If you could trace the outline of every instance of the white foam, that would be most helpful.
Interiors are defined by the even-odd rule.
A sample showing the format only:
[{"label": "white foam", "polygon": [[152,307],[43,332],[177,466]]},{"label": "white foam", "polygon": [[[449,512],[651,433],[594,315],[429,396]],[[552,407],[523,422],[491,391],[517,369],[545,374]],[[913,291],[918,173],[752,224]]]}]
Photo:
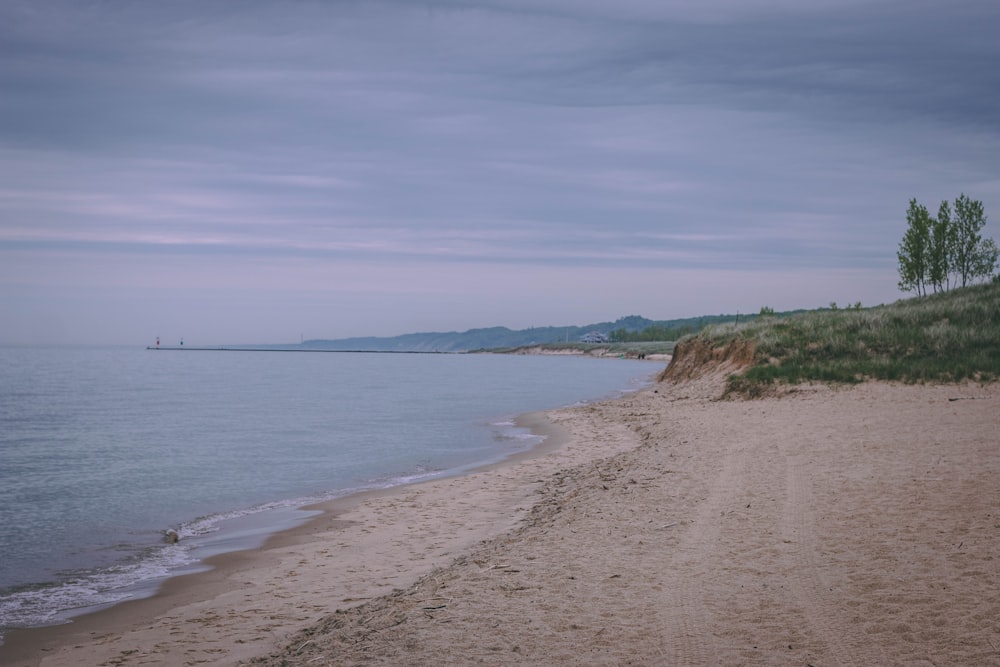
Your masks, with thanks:
[{"label": "white foam", "polygon": [[116,565],[102,570],[81,573],[59,584],[21,588],[0,597],[0,628],[29,627],[62,623],[75,616],[126,600],[147,597],[156,591],[153,582],[160,582],[178,570],[197,562],[186,545],[176,544],[153,548],[136,561]]}]

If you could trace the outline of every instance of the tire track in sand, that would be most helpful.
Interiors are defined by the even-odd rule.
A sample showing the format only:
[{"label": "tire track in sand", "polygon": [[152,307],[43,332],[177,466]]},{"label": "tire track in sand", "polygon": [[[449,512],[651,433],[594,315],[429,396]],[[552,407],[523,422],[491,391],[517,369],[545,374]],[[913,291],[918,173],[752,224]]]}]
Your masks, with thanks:
[{"label": "tire track in sand", "polygon": [[[722,528],[718,518],[728,504],[733,486],[743,465],[742,458],[729,442],[718,454],[719,465],[715,471],[692,469],[694,481],[709,482],[699,488],[681,489],[694,504],[688,509],[690,518],[680,522],[683,531],[662,570],[665,578],[659,604],[660,614],[669,647],[669,658],[665,664],[688,665],[715,664],[722,650],[710,630],[712,619],[706,603],[706,591],[711,587],[716,568],[714,557]],[[701,449],[718,444],[701,441],[697,425],[677,425],[673,437],[692,449]]]},{"label": "tire track in sand", "polygon": [[[804,610],[804,621],[808,623],[812,633],[823,642],[822,652],[838,665],[867,665],[892,663],[876,644],[857,636],[857,627],[852,625],[835,590],[836,583],[822,574],[823,549],[818,529],[822,522],[815,509],[816,503],[812,489],[814,484],[810,476],[809,453],[789,451],[786,441],[786,483],[788,491],[782,518],[781,532],[786,545],[785,556],[788,563],[789,587],[796,601]],[[813,449],[818,443],[811,443]]]}]

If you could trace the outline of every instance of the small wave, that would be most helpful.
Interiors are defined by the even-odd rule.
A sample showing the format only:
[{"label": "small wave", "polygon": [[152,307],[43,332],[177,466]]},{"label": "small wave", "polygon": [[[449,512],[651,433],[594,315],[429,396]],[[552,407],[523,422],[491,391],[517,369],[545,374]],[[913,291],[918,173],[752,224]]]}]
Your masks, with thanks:
[{"label": "small wave", "polygon": [[[268,535],[287,526],[287,521],[281,525],[263,525],[249,532],[254,536],[241,542],[225,539],[233,526],[257,515],[292,510],[377,488],[389,488],[412,483],[438,476],[445,471],[426,465],[421,465],[404,474],[375,478],[360,486],[309,496],[264,503],[250,507],[207,515],[179,524],[174,528],[180,539],[177,543],[150,547],[121,563],[98,570],[66,573],[66,581],[22,586],[0,593],[0,642],[4,630],[52,625],[66,622],[73,617],[129,600],[150,597],[162,582],[192,568],[209,556],[219,552],[253,547],[253,538],[260,542]],[[308,514],[299,514],[299,520],[307,518]]]},{"label": "small wave", "polygon": [[[0,593],[0,641],[4,629],[33,627],[63,623],[76,616],[132,599],[140,599],[152,595],[163,581],[184,572],[189,572],[205,558],[221,551],[231,550],[213,545],[214,536],[225,529],[227,523],[271,511],[296,509],[308,504],[334,498],[352,492],[347,490],[310,498],[299,498],[261,504],[248,508],[207,515],[178,525],[175,529],[180,539],[177,543],[147,547],[117,564],[93,570],[62,573],[65,579],[60,582],[19,586]],[[261,529],[261,534],[265,535],[272,531]],[[129,545],[118,545],[126,550]]]},{"label": "small wave", "polygon": [[0,629],[41,626],[62,623],[74,616],[127,600],[147,597],[156,591],[153,582],[161,581],[180,569],[197,562],[188,547],[178,544],[151,548],[136,559],[100,570],[73,573],[65,582],[18,587],[0,595]]},{"label": "small wave", "polygon": [[494,440],[539,441],[544,440],[544,437],[534,433],[528,428],[519,426],[515,418],[506,418],[501,420],[492,422],[489,425],[493,432]]},{"label": "small wave", "polygon": [[349,493],[359,492],[370,489],[386,489],[410,484],[423,481],[437,477],[445,473],[444,469],[434,467],[429,464],[419,464],[410,471],[405,473],[395,474],[371,479],[364,487],[355,489]]}]

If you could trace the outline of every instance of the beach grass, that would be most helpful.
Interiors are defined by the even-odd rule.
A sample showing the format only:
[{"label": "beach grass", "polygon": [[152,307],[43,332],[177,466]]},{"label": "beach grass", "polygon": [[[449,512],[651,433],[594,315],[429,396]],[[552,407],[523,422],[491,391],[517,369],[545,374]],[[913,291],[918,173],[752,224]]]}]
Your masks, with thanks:
[{"label": "beach grass", "polygon": [[917,383],[921,382],[994,381],[1000,378],[1000,283],[992,282],[871,308],[823,309],[785,318],[763,317],[744,323],[711,326],[692,336],[714,348],[722,347],[737,338],[752,342],[755,349],[753,363],[748,369],[729,378],[727,391],[750,396],[762,394],[769,386],[782,383],[793,384],[814,381],[832,383],[855,383],[871,379]]}]

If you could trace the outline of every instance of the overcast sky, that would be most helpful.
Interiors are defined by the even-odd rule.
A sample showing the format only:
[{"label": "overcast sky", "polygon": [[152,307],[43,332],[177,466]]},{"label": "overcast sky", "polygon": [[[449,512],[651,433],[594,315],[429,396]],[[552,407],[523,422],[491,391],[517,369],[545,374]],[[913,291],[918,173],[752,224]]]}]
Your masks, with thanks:
[{"label": "overcast sky", "polygon": [[584,324],[637,314],[656,319],[861,302],[867,306],[897,300],[896,251],[911,196],[932,209],[963,192],[986,204],[988,236],[1000,236],[1000,4],[994,0],[699,0],[547,0],[124,2],[5,0],[0,3],[0,343],[168,343],[207,344],[273,342],[475,328]]}]

